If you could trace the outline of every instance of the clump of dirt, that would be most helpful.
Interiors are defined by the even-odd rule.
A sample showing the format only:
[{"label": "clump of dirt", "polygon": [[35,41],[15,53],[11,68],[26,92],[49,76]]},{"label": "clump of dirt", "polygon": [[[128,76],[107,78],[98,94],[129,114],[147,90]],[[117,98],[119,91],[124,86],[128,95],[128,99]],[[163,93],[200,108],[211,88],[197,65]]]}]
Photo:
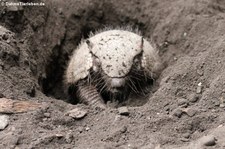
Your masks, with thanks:
[{"label": "clump of dirt", "polygon": [[[203,0],[197,1],[173,0],[169,1],[163,0],[125,0],[119,2],[115,0],[100,1],[94,0],[80,0],[54,1],[44,1],[45,6],[28,6],[15,9],[2,6],[0,12],[0,97],[23,100],[36,100],[40,102],[45,102],[47,106],[35,111],[10,115],[10,123],[4,130],[0,131],[1,148],[53,148],[57,147],[66,148],[167,148],[204,148],[210,141],[214,142],[210,148],[224,148],[224,131],[225,117],[223,113],[225,109],[224,102],[225,95],[224,84],[225,57],[224,40],[225,22],[224,18],[225,4],[222,0]],[[159,86],[152,93],[145,105],[128,107],[129,115],[120,115],[116,109],[97,110],[83,105],[72,105],[66,102],[67,97],[63,85],[63,75],[72,51],[76,48],[82,38],[87,38],[89,33],[108,26],[128,26],[140,29],[144,37],[148,38],[159,51],[160,56],[166,67],[162,72],[158,80]],[[87,110],[87,116],[78,120],[64,114],[77,106]],[[209,134],[214,136],[202,137]],[[41,2],[36,0],[34,2]]]}]

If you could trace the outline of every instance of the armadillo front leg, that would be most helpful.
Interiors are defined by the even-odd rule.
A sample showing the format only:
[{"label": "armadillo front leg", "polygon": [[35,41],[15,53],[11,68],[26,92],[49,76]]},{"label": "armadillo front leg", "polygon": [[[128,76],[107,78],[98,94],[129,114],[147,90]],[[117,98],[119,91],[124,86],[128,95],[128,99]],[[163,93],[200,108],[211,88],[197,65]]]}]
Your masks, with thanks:
[{"label": "armadillo front leg", "polygon": [[92,85],[87,85],[81,84],[83,85],[79,85],[77,89],[77,97],[79,98],[80,102],[94,107],[98,107],[103,109],[107,108],[106,107],[101,96],[98,92],[96,88]]}]

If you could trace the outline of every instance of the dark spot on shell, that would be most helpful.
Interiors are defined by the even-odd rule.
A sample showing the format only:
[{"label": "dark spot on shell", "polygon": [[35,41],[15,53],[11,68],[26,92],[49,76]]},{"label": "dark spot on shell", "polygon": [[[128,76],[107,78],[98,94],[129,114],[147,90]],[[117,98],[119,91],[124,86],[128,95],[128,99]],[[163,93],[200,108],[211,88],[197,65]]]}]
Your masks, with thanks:
[{"label": "dark spot on shell", "polygon": [[124,67],[127,67],[125,63],[123,61],[122,64]]},{"label": "dark spot on shell", "polygon": [[105,56],[102,58],[105,59]]},{"label": "dark spot on shell", "polygon": [[110,60],[113,58],[109,57]]},{"label": "dark spot on shell", "polygon": [[106,65],[106,67],[112,67],[112,65]]}]

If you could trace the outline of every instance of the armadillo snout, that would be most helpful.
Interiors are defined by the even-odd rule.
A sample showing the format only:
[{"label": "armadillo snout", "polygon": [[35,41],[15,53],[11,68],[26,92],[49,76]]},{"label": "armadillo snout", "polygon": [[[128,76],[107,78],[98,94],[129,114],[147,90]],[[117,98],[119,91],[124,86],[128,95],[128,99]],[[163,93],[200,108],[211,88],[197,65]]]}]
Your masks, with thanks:
[{"label": "armadillo snout", "polygon": [[113,92],[117,92],[122,90],[124,88],[125,84],[125,79],[123,78],[112,78],[110,82],[111,91]]},{"label": "armadillo snout", "polygon": [[123,78],[112,78],[111,83],[111,87],[114,88],[119,88],[125,86],[125,79]]}]

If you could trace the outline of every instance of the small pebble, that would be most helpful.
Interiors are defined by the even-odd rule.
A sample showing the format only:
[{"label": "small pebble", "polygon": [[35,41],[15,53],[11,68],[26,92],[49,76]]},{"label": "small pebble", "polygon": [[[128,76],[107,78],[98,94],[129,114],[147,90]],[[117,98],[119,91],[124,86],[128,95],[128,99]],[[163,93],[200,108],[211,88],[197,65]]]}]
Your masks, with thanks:
[{"label": "small pebble", "polygon": [[88,131],[90,130],[90,127],[86,127],[85,130]]},{"label": "small pebble", "polygon": [[216,144],[216,138],[212,135],[207,135],[209,136],[205,136],[200,139],[200,143],[203,145],[208,146],[212,146]]},{"label": "small pebble", "polygon": [[65,139],[67,143],[71,143],[74,137],[73,134],[69,133],[67,135],[66,133]]},{"label": "small pebble", "polygon": [[188,142],[190,140],[187,138],[181,138],[180,140],[184,142]]},{"label": "small pebble", "polygon": [[179,108],[175,109],[172,113],[172,115],[178,117],[179,119],[182,115],[183,111]]},{"label": "small pebble", "polygon": [[123,126],[120,131],[121,133],[125,133],[127,131],[127,127],[125,126]]},{"label": "small pebble", "polygon": [[224,108],[225,107],[225,103],[224,105],[223,103],[219,105],[220,108]]},{"label": "small pebble", "polygon": [[179,98],[178,101],[178,106],[185,107],[189,106],[188,105],[188,100],[184,98]]},{"label": "small pebble", "polygon": [[9,116],[7,115],[0,115],[0,130],[3,130],[8,126],[9,122]]},{"label": "small pebble", "polygon": [[198,94],[202,93],[202,83],[201,82],[199,83],[198,84],[196,92]]},{"label": "small pebble", "polygon": [[63,8],[59,8],[58,11],[59,14],[63,14]]},{"label": "small pebble", "polygon": [[202,86],[198,86],[196,92],[198,94],[200,94],[202,91]]},{"label": "small pebble", "polygon": [[55,134],[56,137],[60,138],[64,137],[63,134]]},{"label": "small pebble", "polygon": [[186,108],[188,109],[184,109],[183,112],[185,112],[188,116],[193,117],[196,113],[197,111],[193,108]]},{"label": "small pebble", "polygon": [[80,119],[86,116],[87,115],[87,111],[83,109],[77,107],[77,108],[74,109],[67,112],[68,113],[64,114],[74,118],[75,119]]},{"label": "small pebble", "polygon": [[43,118],[43,121],[47,121],[48,119],[47,118]]},{"label": "small pebble", "polygon": [[189,138],[190,137],[190,133],[184,133],[183,136],[185,138]]},{"label": "small pebble", "polygon": [[44,113],[44,116],[48,118],[50,117],[50,113]]},{"label": "small pebble", "polygon": [[188,98],[190,102],[194,103],[198,101],[199,97],[194,93],[190,94]]},{"label": "small pebble", "polygon": [[214,107],[215,106],[217,107],[220,106],[220,104],[219,100],[213,100]]},{"label": "small pebble", "polygon": [[119,114],[122,115],[129,115],[129,111],[127,107],[123,106],[125,107],[119,107],[118,110]]}]

